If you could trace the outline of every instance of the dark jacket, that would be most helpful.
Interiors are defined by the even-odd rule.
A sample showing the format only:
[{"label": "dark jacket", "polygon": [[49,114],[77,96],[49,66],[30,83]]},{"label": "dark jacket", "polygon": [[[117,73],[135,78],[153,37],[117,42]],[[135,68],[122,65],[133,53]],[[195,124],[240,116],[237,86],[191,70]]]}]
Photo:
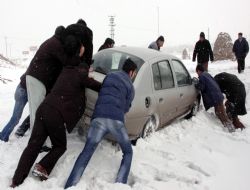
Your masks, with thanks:
[{"label": "dark jacket", "polygon": [[[68,132],[72,131],[76,124],[83,114],[85,109],[85,88],[87,87],[92,89],[96,91],[99,91],[101,87],[101,83],[98,82],[93,79],[88,77],[88,71],[85,66],[65,66],[63,69],[50,93],[46,97],[42,104],[47,104],[56,109],[60,112],[63,118],[67,128]],[[73,61],[81,62],[79,56],[77,60],[76,57]]]},{"label": "dark jacket", "polygon": [[214,78],[218,84],[223,94],[224,93],[225,94],[228,101],[234,104],[235,108],[235,111],[237,115],[243,115],[247,114],[245,105],[246,93],[244,84],[238,79],[236,75],[231,74],[224,72],[216,75]]},{"label": "dark jacket", "polygon": [[21,77],[21,85],[26,88],[26,75],[30,75],[39,80],[45,85],[47,94],[50,91],[60,73],[65,62],[65,58],[64,49],[62,44],[60,40],[54,35],[54,36],[45,41],[40,47],[36,53],[29,66],[26,72]]},{"label": "dark jacket", "polygon": [[94,112],[92,116],[92,119],[99,117],[100,118],[107,118],[124,122],[124,116],[126,112],[128,112],[134,97],[134,88],[131,80],[129,76],[126,72],[122,71],[116,71],[118,72],[109,73],[105,78],[103,82],[102,87],[99,94],[98,99],[96,103]]},{"label": "dark jacket", "polygon": [[199,77],[199,81],[198,88],[201,92],[204,106],[207,111],[210,107],[212,107],[216,106],[220,103],[222,103],[224,98],[222,93],[218,85],[214,79],[209,73],[205,72],[203,72]]},{"label": "dark jacket", "polygon": [[249,51],[249,47],[248,43],[245,38],[242,38],[241,42],[238,38],[234,43],[233,48],[233,52],[234,52],[237,59],[245,59],[246,56]]},{"label": "dark jacket", "polygon": [[203,41],[199,40],[196,44],[193,52],[193,61],[195,61],[196,60],[196,56],[197,54],[197,62],[203,64],[201,63],[205,63],[209,61],[209,56],[211,61],[215,60],[214,59],[213,53],[211,47],[210,42],[208,40],[204,39]]}]

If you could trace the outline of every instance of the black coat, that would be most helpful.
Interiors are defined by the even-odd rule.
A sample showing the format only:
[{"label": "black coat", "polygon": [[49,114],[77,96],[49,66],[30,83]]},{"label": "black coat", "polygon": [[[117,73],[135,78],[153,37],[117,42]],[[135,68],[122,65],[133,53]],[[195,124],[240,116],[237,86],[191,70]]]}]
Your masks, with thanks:
[{"label": "black coat", "polygon": [[214,78],[218,84],[223,94],[224,93],[229,102],[233,103],[235,107],[235,111],[237,115],[244,115],[247,113],[246,110],[245,104],[246,94],[245,87],[244,85],[235,75],[224,72],[216,75]]},{"label": "black coat", "polygon": [[196,56],[197,54],[197,62],[200,63],[205,63],[209,61],[209,56],[211,61],[215,60],[214,59],[213,54],[210,43],[208,40],[204,39],[203,41],[199,40],[196,44],[193,52],[193,61],[195,61],[196,60]]},{"label": "black coat", "polygon": [[234,43],[233,48],[233,52],[234,52],[237,59],[245,59],[246,56],[249,51],[249,47],[248,43],[245,38],[244,39],[243,37],[241,42],[238,38]]},{"label": "black coat", "polygon": [[[42,104],[47,104],[56,109],[60,112],[63,118],[67,128],[68,132],[71,132],[80,118],[81,118],[84,112],[85,108],[85,88],[87,87],[99,92],[102,84],[98,82],[93,79],[88,77],[88,70],[83,66],[65,66],[63,69],[50,93],[46,97]],[[78,60],[75,59],[74,61],[81,61],[78,57]]]},{"label": "black coat", "polygon": [[54,35],[54,36],[45,41],[40,47],[36,53],[29,66],[26,72],[21,77],[21,85],[26,88],[26,75],[30,75],[39,80],[45,85],[47,94],[50,91],[54,84],[61,71],[63,66],[65,63],[65,59],[64,49],[62,44],[60,40]]}]

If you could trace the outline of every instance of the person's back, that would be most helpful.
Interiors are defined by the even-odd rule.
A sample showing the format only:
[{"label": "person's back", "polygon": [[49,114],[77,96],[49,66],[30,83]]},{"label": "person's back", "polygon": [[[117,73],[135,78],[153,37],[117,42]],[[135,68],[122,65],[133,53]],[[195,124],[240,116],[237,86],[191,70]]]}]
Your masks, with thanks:
[{"label": "person's back", "polygon": [[[101,84],[93,79],[88,77],[88,68],[87,64],[85,65],[73,66],[69,65],[64,67],[55,84],[49,95],[45,99],[43,103],[47,104],[53,107],[59,111],[62,115],[66,124],[68,132],[71,132],[73,128],[76,124],[83,114],[85,109],[85,87],[87,87],[98,92],[100,90]],[[71,60],[79,64],[81,62],[75,58],[77,60]]]},{"label": "person's back", "polygon": [[106,77],[103,82],[102,88],[99,94],[98,99],[96,103],[95,110],[93,114],[92,119],[93,119],[97,117],[101,117],[113,119],[118,120],[124,122],[124,114],[129,110],[130,104],[134,96],[134,90],[132,82],[128,75],[128,74],[123,71],[116,71],[118,72],[109,73]]},{"label": "person's back", "polygon": [[222,92],[229,96],[231,96],[228,94],[238,94],[238,88],[244,88],[244,84],[239,79],[236,75],[231,74],[229,73],[224,72],[217,74],[214,78],[218,84]]},{"label": "person's back", "polygon": [[223,97],[222,93],[218,85],[211,75],[209,73],[205,72],[203,72],[199,77],[200,91],[201,89],[204,105],[206,110],[210,109],[209,108],[214,106],[217,105],[222,102],[224,98]]},{"label": "person's back", "polygon": [[245,105],[246,93],[245,87],[242,81],[235,75],[229,73],[224,72],[217,74],[214,78],[215,80],[218,84],[222,92],[225,94],[228,101],[228,102],[232,103],[234,107],[233,109],[234,115],[244,115],[247,113]]},{"label": "person's back", "polygon": [[36,53],[29,66],[25,74],[25,75],[22,76],[21,80],[21,84],[25,86],[26,86],[26,81],[25,76],[28,75],[32,76],[39,80],[45,85],[47,92],[51,89],[57,77],[60,73],[63,66],[65,62],[65,56],[62,43],[61,42],[58,38],[54,35],[43,43],[40,47]]}]

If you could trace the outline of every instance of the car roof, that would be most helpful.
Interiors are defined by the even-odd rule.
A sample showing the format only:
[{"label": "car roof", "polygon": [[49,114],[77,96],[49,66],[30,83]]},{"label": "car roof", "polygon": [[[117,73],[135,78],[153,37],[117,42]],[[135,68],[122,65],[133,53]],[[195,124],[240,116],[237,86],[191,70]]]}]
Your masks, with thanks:
[{"label": "car roof", "polygon": [[137,56],[138,57],[145,61],[147,61],[151,59],[153,59],[157,57],[167,58],[172,59],[178,59],[178,58],[172,55],[159,51],[152,49],[140,47],[131,47],[125,46],[127,47],[118,47],[110,48],[102,50],[103,51],[115,51],[122,52]]}]

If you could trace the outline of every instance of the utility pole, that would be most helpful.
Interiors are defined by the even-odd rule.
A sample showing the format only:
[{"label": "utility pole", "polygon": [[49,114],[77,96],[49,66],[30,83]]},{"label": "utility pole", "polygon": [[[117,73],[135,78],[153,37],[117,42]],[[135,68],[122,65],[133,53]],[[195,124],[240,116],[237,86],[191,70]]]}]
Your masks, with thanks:
[{"label": "utility pole", "polygon": [[7,50],[8,52],[7,41],[7,37],[5,35],[5,48],[6,52],[5,56],[8,57],[8,53]]},{"label": "utility pole", "polygon": [[114,41],[114,34],[115,36],[114,32],[115,32],[114,26],[115,28],[115,23],[114,22],[115,16],[111,15],[110,17],[109,15],[109,21],[110,25],[109,23],[110,29],[110,36]]}]

